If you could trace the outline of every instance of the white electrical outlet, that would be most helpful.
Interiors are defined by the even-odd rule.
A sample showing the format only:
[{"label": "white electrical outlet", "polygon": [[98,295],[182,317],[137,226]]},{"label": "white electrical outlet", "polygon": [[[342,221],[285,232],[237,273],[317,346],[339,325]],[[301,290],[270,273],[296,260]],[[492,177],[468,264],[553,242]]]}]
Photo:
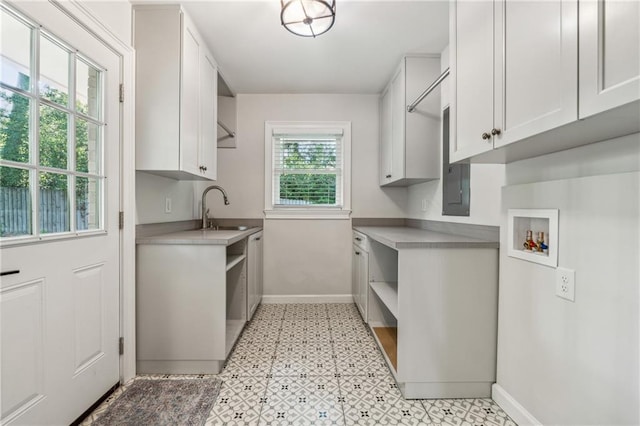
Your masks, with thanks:
[{"label": "white electrical outlet", "polygon": [[172,212],[172,199],[167,197],[166,199],[165,197],[165,213],[168,214]]},{"label": "white electrical outlet", "polygon": [[556,295],[561,298],[574,302],[575,300],[575,270],[564,268],[558,267],[556,270]]}]

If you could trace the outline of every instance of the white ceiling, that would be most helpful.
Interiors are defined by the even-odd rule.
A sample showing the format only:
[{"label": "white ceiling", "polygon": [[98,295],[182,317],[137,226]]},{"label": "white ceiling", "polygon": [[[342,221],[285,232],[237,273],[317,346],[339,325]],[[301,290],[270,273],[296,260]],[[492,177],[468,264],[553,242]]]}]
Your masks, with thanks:
[{"label": "white ceiling", "polygon": [[336,24],[328,32],[314,39],[295,36],[280,26],[280,0],[219,1],[185,1],[183,5],[211,50],[227,83],[235,93],[379,93],[397,66],[403,54],[416,52],[440,53],[448,43],[448,1],[404,1],[337,0]]}]

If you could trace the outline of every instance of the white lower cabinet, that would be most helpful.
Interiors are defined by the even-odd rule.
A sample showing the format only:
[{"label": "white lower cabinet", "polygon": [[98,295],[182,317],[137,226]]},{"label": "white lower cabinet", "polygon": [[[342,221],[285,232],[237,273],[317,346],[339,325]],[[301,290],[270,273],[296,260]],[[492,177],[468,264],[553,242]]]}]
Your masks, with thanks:
[{"label": "white lower cabinet", "polygon": [[367,234],[369,242],[368,265],[369,280],[368,313],[367,321],[403,396],[409,399],[438,398],[467,398],[490,397],[492,384],[496,381],[498,254],[497,244],[492,247],[473,247],[463,244],[446,244],[441,246],[392,248]]},{"label": "white lower cabinet", "polygon": [[217,374],[222,368],[224,363],[246,323],[247,313],[246,269],[247,237],[229,246],[210,244],[139,244],[137,250],[136,314],[136,328],[137,372],[159,374]]},{"label": "white lower cabinet", "polygon": [[248,244],[247,273],[247,321],[251,320],[256,309],[262,300],[263,290],[263,230],[250,236]]},{"label": "white lower cabinet", "polygon": [[369,284],[369,265],[367,247],[367,239],[365,235],[354,231],[354,239],[352,261],[352,293],[354,302],[358,308],[364,321],[367,321],[368,290]]}]

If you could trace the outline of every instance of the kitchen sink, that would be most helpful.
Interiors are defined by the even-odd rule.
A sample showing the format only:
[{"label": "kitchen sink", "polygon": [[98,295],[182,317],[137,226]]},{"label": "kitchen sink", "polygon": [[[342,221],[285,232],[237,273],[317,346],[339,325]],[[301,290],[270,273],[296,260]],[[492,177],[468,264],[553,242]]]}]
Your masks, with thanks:
[{"label": "kitchen sink", "polygon": [[228,231],[233,230],[242,231],[247,230],[251,228],[253,228],[253,226],[238,225],[233,225],[235,226],[216,226],[208,228],[205,230],[216,231]]}]

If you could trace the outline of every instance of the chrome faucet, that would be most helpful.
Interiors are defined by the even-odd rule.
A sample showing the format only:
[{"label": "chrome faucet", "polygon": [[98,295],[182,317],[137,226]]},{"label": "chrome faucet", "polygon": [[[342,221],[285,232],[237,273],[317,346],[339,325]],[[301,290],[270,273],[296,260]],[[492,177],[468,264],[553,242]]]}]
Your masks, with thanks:
[{"label": "chrome faucet", "polygon": [[209,191],[213,189],[217,189],[222,193],[224,200],[224,205],[229,205],[228,197],[225,191],[222,187],[215,185],[207,187],[204,191],[202,195],[202,200],[201,204],[202,210],[202,229],[208,229],[208,216],[209,210],[206,206],[206,196]]}]

